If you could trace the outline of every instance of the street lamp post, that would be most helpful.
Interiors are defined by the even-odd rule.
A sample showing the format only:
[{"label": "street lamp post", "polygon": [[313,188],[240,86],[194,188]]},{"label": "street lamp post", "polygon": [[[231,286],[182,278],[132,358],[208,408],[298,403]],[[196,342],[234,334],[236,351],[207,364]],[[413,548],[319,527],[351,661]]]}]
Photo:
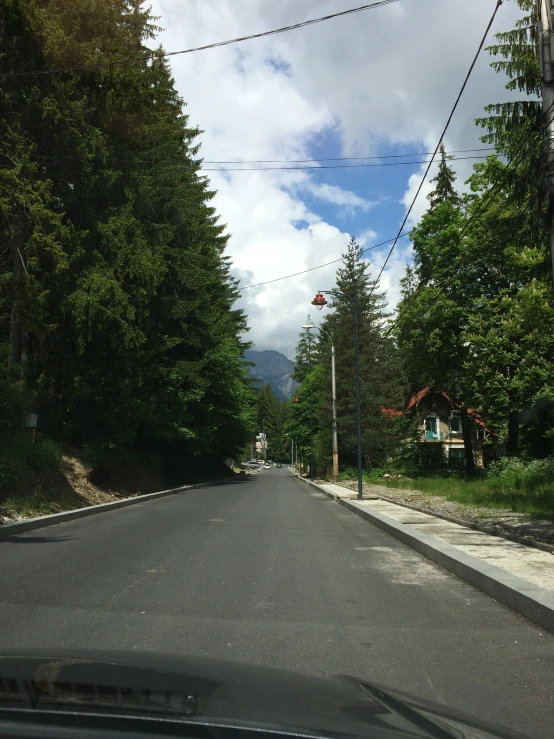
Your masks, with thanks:
[{"label": "street lamp post", "polygon": [[[336,383],[335,360],[335,349],[331,334],[321,327],[317,327],[319,331],[327,335],[331,343],[331,363],[332,385],[332,433],[333,455],[333,482],[338,483],[339,468],[338,461],[338,444],[337,423],[336,400]],[[309,330],[316,327],[312,324],[305,324],[302,328]]]},{"label": "street lamp post", "polygon": [[339,297],[344,299],[350,303],[353,309],[353,315],[355,342],[355,373],[356,395],[356,420],[357,442],[358,492],[358,500],[363,500],[362,456],[361,415],[360,371],[359,366],[359,335],[358,325],[359,321],[358,306],[358,280],[354,278],[354,293],[352,297],[337,290],[325,291],[318,291],[315,298],[312,303],[320,312],[328,303],[323,294],[328,294],[334,297]]},{"label": "street lamp post", "polygon": [[[313,384],[310,390],[310,479],[313,483],[315,479],[314,472],[314,442],[313,419]],[[308,333],[310,339],[308,343],[309,350],[309,354],[310,370],[311,372],[312,366],[311,337],[312,336]]]}]

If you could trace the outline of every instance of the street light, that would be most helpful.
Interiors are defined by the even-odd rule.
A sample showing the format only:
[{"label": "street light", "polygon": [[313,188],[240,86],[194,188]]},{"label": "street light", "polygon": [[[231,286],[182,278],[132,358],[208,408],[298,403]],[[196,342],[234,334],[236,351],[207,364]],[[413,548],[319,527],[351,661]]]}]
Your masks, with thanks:
[{"label": "street light", "polygon": [[355,341],[355,368],[356,390],[356,415],[357,437],[358,487],[358,500],[363,500],[362,456],[361,417],[360,381],[359,360],[358,314],[358,281],[355,277],[354,282],[354,293],[352,297],[337,290],[325,291],[319,290],[311,304],[321,311],[328,302],[325,298],[324,294],[342,298],[351,304],[353,310],[353,314]]},{"label": "street light", "polygon": [[[335,349],[331,334],[321,327],[317,327],[319,331],[327,335],[331,343],[331,359],[332,381],[332,433],[333,455],[333,481],[337,484],[339,475],[338,454],[337,421],[336,402],[336,385],[335,362]],[[301,328],[308,330],[314,329],[316,327],[312,324],[306,324]]]}]

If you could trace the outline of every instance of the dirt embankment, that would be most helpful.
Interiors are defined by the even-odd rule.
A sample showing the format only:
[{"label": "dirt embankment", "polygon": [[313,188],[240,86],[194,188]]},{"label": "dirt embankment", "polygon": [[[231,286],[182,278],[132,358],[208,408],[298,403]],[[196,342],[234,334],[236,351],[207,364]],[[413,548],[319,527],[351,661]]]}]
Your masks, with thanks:
[{"label": "dirt embankment", "polygon": [[164,474],[154,468],[128,463],[91,464],[83,460],[75,449],[63,454],[60,469],[30,473],[17,489],[0,498],[0,524],[114,501],[193,483],[220,479],[233,474],[229,468],[218,462],[195,466],[194,470],[184,474],[183,479],[175,480],[166,478]]},{"label": "dirt embankment", "polygon": [[0,502],[0,523],[21,520],[26,518],[111,502],[120,499],[163,489],[163,478],[147,470],[122,465],[108,470],[87,463],[75,454],[66,453],[62,457],[60,469],[30,473],[17,489],[5,495]]}]

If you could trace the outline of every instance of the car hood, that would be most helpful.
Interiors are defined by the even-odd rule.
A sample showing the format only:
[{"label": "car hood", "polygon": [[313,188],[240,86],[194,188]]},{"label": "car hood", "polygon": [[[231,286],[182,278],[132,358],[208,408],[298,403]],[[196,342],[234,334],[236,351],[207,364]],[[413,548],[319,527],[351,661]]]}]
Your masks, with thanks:
[{"label": "car hood", "polygon": [[177,720],[214,725],[253,726],[276,728],[303,736],[342,735],[383,739],[395,737],[472,739],[522,736],[508,730],[481,724],[462,714],[383,686],[349,676],[321,678],[235,662],[149,653],[109,653],[90,651],[71,652],[57,650],[50,652],[3,652],[0,656],[0,712],[18,710],[83,710],[90,712],[164,716]]}]

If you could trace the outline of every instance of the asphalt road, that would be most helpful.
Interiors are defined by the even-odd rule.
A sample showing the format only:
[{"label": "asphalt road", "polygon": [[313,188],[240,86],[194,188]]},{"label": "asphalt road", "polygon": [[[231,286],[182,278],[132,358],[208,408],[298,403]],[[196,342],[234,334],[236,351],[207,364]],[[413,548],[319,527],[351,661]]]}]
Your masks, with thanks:
[{"label": "asphalt road", "polygon": [[349,674],[403,689],[507,726],[533,738],[554,736],[554,637],[448,573],[373,526],[296,480],[286,469],[253,474],[246,481],[216,485],[28,533],[0,542],[0,648],[132,649],[223,658],[290,669],[316,675]]}]

